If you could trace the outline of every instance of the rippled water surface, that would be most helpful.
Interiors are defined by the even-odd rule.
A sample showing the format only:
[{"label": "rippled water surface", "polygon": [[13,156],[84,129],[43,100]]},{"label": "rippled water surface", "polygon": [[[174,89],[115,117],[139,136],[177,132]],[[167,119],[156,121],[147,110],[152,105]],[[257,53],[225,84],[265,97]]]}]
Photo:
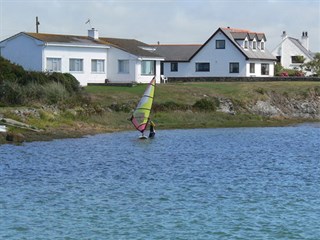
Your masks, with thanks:
[{"label": "rippled water surface", "polygon": [[21,146],[7,145],[0,146],[0,239],[316,239],[320,239],[320,125],[305,125],[301,126],[277,128],[249,128],[158,131],[155,140],[137,140],[137,132],[128,132],[91,136],[86,138],[27,143]]}]

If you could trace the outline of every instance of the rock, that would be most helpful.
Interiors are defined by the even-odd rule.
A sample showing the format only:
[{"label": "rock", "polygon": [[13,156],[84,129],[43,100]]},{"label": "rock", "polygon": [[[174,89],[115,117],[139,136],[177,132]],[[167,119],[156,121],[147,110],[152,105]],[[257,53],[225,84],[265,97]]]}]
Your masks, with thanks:
[{"label": "rock", "polygon": [[284,115],[282,111],[278,108],[275,106],[271,105],[270,101],[257,101],[256,103],[251,109],[253,113],[267,117],[277,117],[282,116]]},{"label": "rock", "polygon": [[234,106],[231,100],[230,99],[226,99],[221,98],[217,99],[219,100],[219,108],[216,110],[219,112],[227,113],[228,114],[235,115],[236,113],[234,109]]},{"label": "rock", "polygon": [[10,142],[14,142],[21,143],[25,141],[25,136],[23,134],[19,133],[7,133],[6,138],[6,140]]}]

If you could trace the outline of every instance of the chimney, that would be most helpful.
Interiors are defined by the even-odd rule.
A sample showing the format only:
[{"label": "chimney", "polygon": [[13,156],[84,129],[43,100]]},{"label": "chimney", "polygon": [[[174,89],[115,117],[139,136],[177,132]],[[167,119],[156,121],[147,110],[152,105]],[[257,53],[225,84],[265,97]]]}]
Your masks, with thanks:
[{"label": "chimney", "polygon": [[96,40],[99,39],[99,35],[98,30],[97,30],[94,28],[90,29],[88,31],[88,37],[92,38]]},{"label": "chimney", "polygon": [[302,32],[301,41],[301,45],[307,50],[309,50],[309,43],[308,32]]},{"label": "chimney", "polygon": [[283,31],[282,36],[281,34],[282,40],[286,38],[287,38],[287,36],[286,31]]}]

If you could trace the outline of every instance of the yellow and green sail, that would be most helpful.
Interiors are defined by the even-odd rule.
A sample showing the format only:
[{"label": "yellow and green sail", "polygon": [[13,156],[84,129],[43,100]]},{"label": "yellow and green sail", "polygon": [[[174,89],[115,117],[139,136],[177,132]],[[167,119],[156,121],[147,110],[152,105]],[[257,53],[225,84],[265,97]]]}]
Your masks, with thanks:
[{"label": "yellow and green sail", "polygon": [[143,133],[145,129],[146,129],[149,122],[149,119],[153,101],[155,90],[155,86],[156,82],[155,78],[153,78],[148,85],[144,93],[137,106],[132,115],[131,120],[131,121],[137,130]]}]

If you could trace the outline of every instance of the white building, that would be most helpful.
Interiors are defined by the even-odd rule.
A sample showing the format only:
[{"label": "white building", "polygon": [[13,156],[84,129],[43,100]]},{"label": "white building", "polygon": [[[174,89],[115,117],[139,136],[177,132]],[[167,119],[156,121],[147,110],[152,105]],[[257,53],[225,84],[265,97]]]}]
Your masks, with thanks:
[{"label": "white building", "polygon": [[267,51],[266,46],[266,38],[264,33],[258,33],[247,30],[228,28],[220,28],[202,45],[154,45],[157,53],[165,58],[162,68],[162,74],[166,77],[248,77],[252,76],[259,77],[269,77],[274,75],[274,66],[276,59],[272,54]]},{"label": "white building", "polygon": [[133,82],[140,83],[147,83],[156,75],[156,82],[160,83],[160,61],[165,59],[154,53],[154,49],[148,45],[139,41],[132,39],[100,38],[97,30],[92,29],[88,31],[88,36],[58,35],[54,34],[34,33],[30,33],[22,32],[0,42],[0,55],[14,63],[21,65],[25,70],[49,72],[55,72],[70,73],[76,77],[80,84],[84,86],[90,83],[103,83],[107,82],[116,83],[129,83]]},{"label": "white building", "polygon": [[[274,55],[284,68],[291,69],[301,70],[301,64],[306,63],[313,60],[313,54],[309,49],[309,39],[308,32],[302,32],[301,40],[295,39],[297,38],[288,37],[288,36],[284,30],[281,36],[283,38],[282,39],[280,43],[272,52],[273,56]],[[309,74],[311,74],[310,71]]]}]

